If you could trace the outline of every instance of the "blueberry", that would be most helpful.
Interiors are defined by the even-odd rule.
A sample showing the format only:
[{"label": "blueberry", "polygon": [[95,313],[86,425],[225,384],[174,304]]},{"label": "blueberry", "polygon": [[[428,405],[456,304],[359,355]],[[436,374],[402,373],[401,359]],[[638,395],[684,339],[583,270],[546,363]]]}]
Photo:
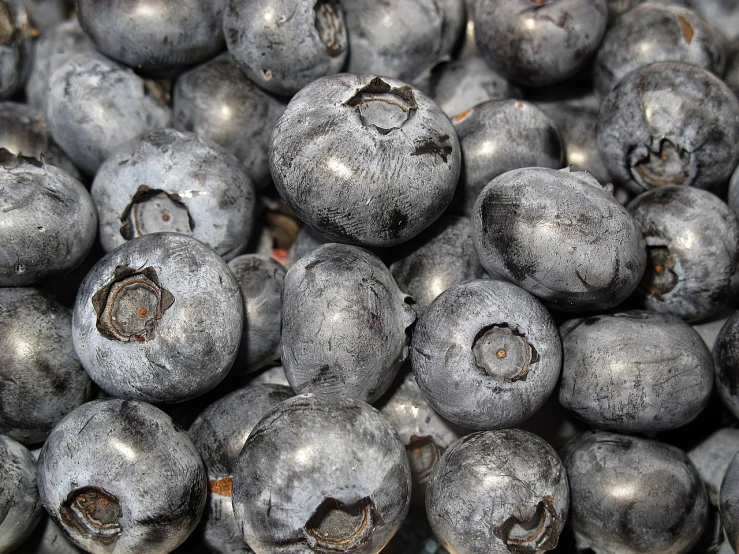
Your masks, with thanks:
[{"label": "blueberry", "polygon": [[426,501],[426,509],[430,524],[440,541],[450,552],[469,554],[500,554],[541,552],[555,548],[567,517],[569,506],[569,496],[567,478],[563,465],[553,448],[537,436],[522,430],[509,429],[474,433],[457,441],[446,451],[437,464],[429,480]]},{"label": "blueberry", "polygon": [[630,72],[654,62],[663,61],[685,62],[700,66],[719,76],[723,74],[726,58],[726,41],[722,34],[694,12],[679,6],[662,5],[650,2],[635,8],[619,18],[606,35],[596,57],[594,67],[595,85],[599,93],[605,97],[620,80]]},{"label": "blueberry", "polygon": [[372,403],[387,390],[408,354],[409,335],[407,331],[415,320],[415,312],[406,302],[409,297],[398,288],[390,272],[376,256],[361,248],[339,244],[326,244],[301,259],[288,271],[284,284],[282,314],[282,363],[291,386],[297,393],[314,392],[355,398]]},{"label": "blueberry", "polygon": [[153,233],[134,239],[106,255],[93,267],[80,286],[73,316],[73,342],[79,359],[91,378],[108,394],[154,402],[178,402],[196,397],[214,388],[226,375],[235,359],[241,337],[244,314],[239,286],[226,264],[215,251],[191,237],[174,233]]},{"label": "blueberry", "polygon": [[688,321],[699,321],[717,312],[733,297],[733,278],[739,266],[739,224],[732,212],[722,200],[707,191],[689,187],[669,186],[649,191],[637,197],[627,207],[645,236],[648,256],[647,268],[637,293],[639,304],[649,310],[674,314]]},{"label": "blueberry", "polygon": [[291,95],[320,77],[337,73],[341,70],[345,62],[349,45],[342,7],[339,0],[228,0],[224,21],[224,29],[229,52],[251,80],[264,89],[276,94]]},{"label": "blueberry", "polygon": [[0,99],[9,99],[23,88],[32,64],[33,46],[31,40],[31,29],[26,8],[21,0],[0,0]]},{"label": "blueberry", "polygon": [[713,357],[717,391],[722,401],[735,417],[739,417],[739,312],[735,312],[726,322],[720,330],[713,348]]},{"label": "blueberry", "polygon": [[225,54],[184,73],[177,79],[173,93],[174,126],[181,131],[192,131],[204,139],[218,144],[232,153],[242,162],[248,175],[257,187],[265,187],[270,181],[268,153],[271,134],[285,108],[283,103],[260,89],[239,70],[230,55]]},{"label": "blueberry", "polygon": [[431,100],[416,89],[399,81],[368,76],[342,74],[319,79],[304,88],[292,99],[272,135],[270,157],[272,177],[281,196],[302,220],[329,239],[371,246],[390,246],[409,240],[438,218],[451,201],[459,174],[461,158],[458,140],[451,122]]},{"label": "blueberry", "polygon": [[419,386],[433,408],[453,423],[474,429],[487,429],[507,427],[520,423],[539,409],[550,395],[558,380],[562,356],[560,339],[554,322],[542,305],[532,296],[515,285],[501,281],[477,280],[455,286],[442,293],[421,315],[414,331],[411,353],[412,368]]},{"label": "blueberry", "polygon": [[0,552],[12,552],[25,541],[33,532],[41,517],[43,510],[39,500],[39,495],[37,488],[36,462],[31,454],[23,445],[4,435],[0,435],[0,515]]},{"label": "blueberry", "polygon": [[739,429],[731,428],[721,428],[709,435],[692,449],[688,453],[688,457],[699,473],[706,487],[712,505],[718,506],[721,483],[732,460],[739,450]]},{"label": "blueberry", "polygon": [[70,541],[59,527],[50,517],[46,511],[42,510],[42,516],[31,537],[24,542],[22,550],[23,554],[82,554],[84,551],[80,549]]},{"label": "blueberry", "polygon": [[604,35],[608,18],[606,0],[521,0],[513,2],[503,2],[495,0],[476,0],[474,14],[476,43],[479,52],[489,65],[515,83],[533,86],[541,86],[561,82],[572,76],[585,66],[598,47]]},{"label": "blueberry", "polygon": [[735,551],[739,550],[739,502],[736,501],[739,496],[739,457],[735,455],[727,469],[721,485],[719,507],[721,515],[721,520],[729,543]]},{"label": "blueberry", "polygon": [[280,359],[282,293],[286,270],[283,266],[274,260],[263,255],[247,254],[231,260],[228,265],[240,286],[245,312],[245,324],[235,370],[250,373]]},{"label": "blueberry", "polygon": [[736,169],[733,173],[730,182],[728,192],[728,204],[731,209],[739,221],[739,165]]},{"label": "blueberry", "polygon": [[511,170],[528,167],[545,167],[555,169],[563,168],[564,152],[561,137],[553,121],[534,105],[520,100],[501,100],[485,102],[457,115],[452,119],[460,142],[463,164],[454,206],[467,216],[471,214],[476,200],[483,188],[493,179]]},{"label": "blueberry", "polygon": [[143,4],[137,0],[77,0],[77,13],[82,26],[98,47],[106,56],[147,73],[161,73],[196,64],[213,56],[223,49],[224,41],[222,25],[225,0],[186,0],[174,3],[164,0],[149,0]]},{"label": "blueberry", "polygon": [[707,495],[698,473],[685,453],[673,446],[650,440],[603,432],[589,432],[580,435],[567,444],[561,454],[569,480],[571,499],[570,521],[579,550],[589,548],[597,554],[616,552],[625,554],[658,553],[685,553],[698,540],[706,522],[708,503]]},{"label": "blueberry", "polygon": [[64,24],[69,18],[73,3],[68,0],[22,0],[28,12],[29,17],[34,27],[39,31],[41,35],[51,32],[57,27]]},{"label": "blueberry", "polygon": [[527,168],[508,172],[491,181],[480,194],[475,204],[472,220],[472,235],[481,263],[489,273],[496,273],[514,282],[558,310],[570,311],[607,309],[623,301],[638,285],[646,264],[645,244],[640,230],[628,212],[589,173],[539,168]]},{"label": "blueberry", "polygon": [[89,402],[73,411],[53,430],[39,456],[38,479],[39,493],[44,506],[54,520],[77,545],[89,552],[108,553],[113,551],[163,553],[170,552],[186,539],[198,523],[206,501],[206,473],[197,450],[188,436],[163,411],[143,402],[119,399],[108,399]]},{"label": "blueberry", "polygon": [[602,158],[614,180],[635,194],[651,188],[669,185],[688,185],[717,190],[726,186],[733,170],[739,163],[739,101],[720,79],[703,68],[689,64],[673,62],[658,62],[641,68],[627,75],[603,101],[598,121],[598,145]]},{"label": "blueberry", "polygon": [[727,62],[724,76],[724,80],[731,90],[737,95],[739,95],[739,38],[738,38],[731,42],[727,50]]},{"label": "blueberry", "polygon": [[281,402],[293,396],[292,390],[285,386],[262,384],[245,387],[233,392],[210,405],[197,418],[190,428],[189,434],[203,459],[209,479],[209,489],[208,502],[201,521],[202,542],[209,551],[225,554],[250,553],[235,519],[232,504],[233,473],[240,453],[252,429],[267,412]]},{"label": "blueberry", "polygon": [[254,221],[255,192],[251,182],[242,166],[235,157],[221,148],[201,140],[193,133],[182,133],[173,129],[159,129],[141,135],[115,149],[98,170],[90,192],[98,210],[100,225],[100,239],[104,250],[109,251],[136,237],[151,233],[172,231],[189,235],[207,244],[227,260],[235,257],[246,249]]},{"label": "blueberry", "polygon": [[306,552],[346,552],[366,554],[378,554],[400,526],[409,509],[411,486],[411,474],[404,448],[391,424],[377,410],[362,402],[348,398],[330,399],[323,395],[304,394],[284,401],[267,413],[251,432],[237,463],[233,480],[233,504],[235,515],[247,542],[255,551],[266,554]]},{"label": "blueberry", "polygon": [[0,286],[29,286],[70,271],[82,262],[92,247],[96,236],[97,218],[96,211],[89,194],[81,183],[63,171],[34,159],[14,156],[4,149],[0,149],[0,208],[3,213],[0,231]]},{"label": "blueberry", "polygon": [[559,397],[561,404],[594,427],[624,432],[638,432],[653,433],[678,427],[692,421],[708,403],[713,386],[713,367],[710,353],[696,332],[687,324],[675,316],[637,311],[594,316],[580,322],[563,334],[563,367]]},{"label": "blueberry", "polygon": [[156,85],[145,81],[130,70],[97,54],[76,56],[55,70],[50,76],[46,112],[48,129],[53,138],[78,167],[87,173],[93,175],[105,159],[120,145],[149,130],[169,126],[172,111],[155,96]]}]

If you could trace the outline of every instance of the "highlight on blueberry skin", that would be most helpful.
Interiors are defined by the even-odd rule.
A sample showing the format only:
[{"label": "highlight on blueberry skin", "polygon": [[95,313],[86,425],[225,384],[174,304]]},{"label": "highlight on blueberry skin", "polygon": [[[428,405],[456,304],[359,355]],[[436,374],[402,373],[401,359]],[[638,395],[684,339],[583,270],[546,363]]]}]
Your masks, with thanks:
[{"label": "highlight on blueberry skin", "polygon": [[432,100],[415,88],[397,80],[363,75],[340,74],[319,79],[308,85],[293,97],[272,135],[270,155],[271,173],[280,195],[303,221],[331,240],[368,246],[391,246],[409,240],[435,221],[451,202],[459,175],[461,160],[459,143],[451,122]]},{"label": "highlight on blueberry skin", "polygon": [[399,528],[409,509],[411,488],[411,473],[404,447],[390,422],[376,410],[365,403],[345,397],[332,399],[323,395],[304,394],[284,401],[266,414],[251,432],[237,463],[233,481],[233,499],[234,511],[247,543],[257,552],[268,554],[292,554],[296,552],[378,554]]},{"label": "highlight on blueberry skin", "polygon": [[39,458],[38,477],[39,493],[44,506],[56,523],[76,545],[91,553],[108,553],[112,551],[164,553],[171,552],[188,537],[199,521],[205,505],[207,488],[206,472],[196,447],[187,435],[161,410],[143,402],[115,398],[89,402],[68,415],[54,430],[46,441]]},{"label": "highlight on blueberry skin", "polygon": [[554,449],[542,439],[526,431],[515,429],[477,432],[462,438],[449,447],[438,462],[429,479],[426,498],[426,512],[433,531],[448,551],[461,554],[517,554],[541,552],[555,548],[566,522],[570,501],[567,476],[563,465]]},{"label": "highlight on blueberry skin", "polygon": [[79,289],[73,316],[73,338],[75,350],[88,375],[105,391],[113,396],[163,403],[188,400],[209,391],[224,379],[235,359],[241,338],[244,314],[239,286],[225,262],[211,248],[191,237],[175,233],[152,233],[133,239],[104,256],[86,276]]},{"label": "highlight on blueberry skin", "polygon": [[286,375],[295,393],[311,392],[356,398],[368,402],[374,402],[388,389],[408,355],[410,339],[408,330],[417,317],[409,302],[410,298],[399,289],[387,267],[375,255],[358,247],[332,243],[323,246],[296,262],[285,277],[282,308],[282,360]]},{"label": "highlight on blueberry skin", "polygon": [[453,423],[474,429],[490,429],[514,426],[527,418],[540,408],[553,391],[559,377],[562,351],[558,331],[550,315],[537,299],[517,286],[503,281],[475,280],[452,287],[443,293],[423,312],[414,330],[411,352],[412,367],[418,385],[434,410]]}]

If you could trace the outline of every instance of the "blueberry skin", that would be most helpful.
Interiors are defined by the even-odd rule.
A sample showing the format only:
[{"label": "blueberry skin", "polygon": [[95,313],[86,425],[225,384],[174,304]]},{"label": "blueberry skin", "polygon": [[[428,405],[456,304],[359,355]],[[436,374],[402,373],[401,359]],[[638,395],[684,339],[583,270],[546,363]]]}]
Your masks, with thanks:
[{"label": "blueberry skin", "polygon": [[77,0],[77,13],[81,24],[96,45],[106,56],[146,73],[160,73],[178,69],[202,62],[223,50],[224,38],[222,27],[225,0],[184,0],[174,3],[164,0],[150,0],[144,5],[137,0]]},{"label": "blueberry skin", "polygon": [[287,270],[278,262],[264,255],[248,254],[232,259],[228,265],[240,286],[245,312],[245,323],[239,351],[234,371],[251,373],[280,358],[282,299],[281,299],[284,281]]},{"label": "blueberry skin", "polygon": [[33,532],[41,517],[43,510],[39,498],[37,487],[36,462],[31,454],[24,446],[7,436],[0,435],[0,516],[0,552],[4,553],[13,551],[25,541]]},{"label": "blueberry skin", "polygon": [[655,553],[686,553],[699,538],[707,519],[708,497],[699,475],[685,453],[675,447],[655,441],[605,432],[586,432],[572,439],[563,449],[562,458],[569,480],[571,499],[570,519],[578,549],[591,548],[596,554],[616,552],[627,554]]},{"label": "blueberry skin", "polygon": [[603,160],[615,181],[637,195],[648,189],[668,185],[682,185],[718,190],[726,186],[733,170],[739,163],[739,101],[720,79],[703,68],[689,64],[673,62],[658,62],[641,68],[625,76],[602,102],[598,125],[598,146]]},{"label": "blueberry skin", "polygon": [[730,41],[739,38],[739,5],[730,0],[687,0],[688,7],[695,10],[698,13],[712,25],[722,32]]},{"label": "blueberry skin", "polygon": [[737,218],[739,220],[739,165],[733,173],[729,184],[728,195],[728,204],[731,209]]},{"label": "blueberry skin", "polygon": [[239,286],[226,264],[215,251],[193,238],[177,233],[154,233],[134,239],[103,257],[86,276],[79,289],[73,316],[73,338],[75,350],[83,366],[90,376],[104,391],[113,396],[166,403],[188,400],[209,391],[224,379],[235,359],[241,338],[244,315]]},{"label": "blueberry skin", "polygon": [[665,61],[683,62],[698,65],[719,76],[723,74],[726,61],[726,41],[723,35],[693,11],[682,7],[647,3],[633,9],[618,19],[606,35],[595,59],[594,68],[595,87],[600,95],[606,96],[620,80],[630,72],[654,62]]},{"label": "blueberry skin", "polygon": [[569,507],[569,496],[567,476],[561,461],[552,447],[534,434],[518,429],[477,432],[460,439],[447,450],[437,464],[429,480],[426,499],[426,511],[432,528],[442,544],[451,552],[462,554],[500,554],[541,552],[555,548],[566,521]]},{"label": "blueberry skin", "polygon": [[735,95],[739,95],[739,37],[730,43],[727,50],[727,63],[723,79]]},{"label": "blueberry skin", "polygon": [[240,453],[252,429],[267,412],[278,404],[294,395],[290,387],[263,384],[245,387],[233,392],[210,405],[197,418],[188,431],[204,462],[209,480],[208,503],[200,523],[200,531],[204,545],[209,551],[224,554],[251,553],[252,551],[245,542],[235,519],[231,500],[234,469]]},{"label": "blueberry skin", "polygon": [[332,243],[323,246],[298,261],[288,272],[284,282],[282,309],[282,362],[290,385],[297,393],[310,392],[355,398],[367,402],[374,402],[387,390],[408,355],[409,335],[407,331],[416,319],[415,311],[406,301],[410,298],[399,289],[390,272],[376,256],[358,247]]},{"label": "blueberry skin", "polygon": [[63,171],[53,166],[44,164],[32,158],[21,158],[10,155],[8,151],[0,150],[0,204],[3,208],[3,224],[0,230],[0,287],[33,285],[51,277],[57,276],[72,270],[84,260],[94,243],[97,229],[97,215],[90,195],[81,183]]},{"label": "blueberry skin", "polygon": [[736,501],[739,496],[739,462],[736,455],[729,465],[721,485],[719,508],[721,515],[721,520],[728,542],[735,551],[739,550],[739,502]]},{"label": "blueberry skin", "polygon": [[695,447],[687,453],[691,463],[695,466],[703,481],[709,496],[712,505],[719,506],[719,497],[722,481],[731,462],[739,450],[739,429],[727,428],[719,429],[708,436]]},{"label": "blueberry skin", "polygon": [[61,305],[49,295],[33,288],[0,288],[0,381],[4,382],[0,390],[0,433],[28,445],[42,442],[61,419],[79,405],[92,399],[94,391],[92,383],[80,364],[73,348],[71,333],[71,311]]},{"label": "blueberry skin", "polygon": [[271,183],[268,154],[271,134],[285,108],[285,104],[260,89],[241,71],[228,53],[181,74],[174,85],[173,96],[174,125],[178,130],[194,132],[204,139],[218,144],[236,156],[242,163],[256,187],[262,188]]},{"label": "blueberry skin", "polygon": [[411,474],[404,447],[390,422],[371,406],[350,398],[329,398],[324,395],[303,394],[284,401],[265,415],[252,431],[240,455],[234,474],[233,506],[236,517],[248,544],[257,552],[268,554],[300,554],[312,552],[348,552],[359,554],[378,554],[400,526],[409,509],[411,488]]},{"label": "blueberry skin", "polygon": [[419,316],[438,295],[452,286],[467,280],[482,277],[484,272],[476,253],[470,234],[470,222],[468,218],[453,216],[443,216],[423,233],[397,250],[390,270],[399,287],[415,299],[413,307]]},{"label": "blueberry skin", "polygon": [[26,540],[23,544],[23,554],[82,554],[84,551],[80,549],[71,542],[51,518],[44,509],[39,522],[34,531],[33,535]]},{"label": "blueberry skin", "polygon": [[409,240],[438,218],[451,201],[459,176],[461,157],[459,143],[452,124],[432,100],[416,89],[399,81],[369,76],[339,74],[314,81],[293,97],[271,136],[270,167],[275,184],[281,196],[299,218],[329,239],[368,246],[391,246]]},{"label": "blueberry skin", "polygon": [[485,102],[455,116],[452,120],[460,142],[463,162],[454,207],[466,215],[471,215],[476,200],[483,188],[493,179],[511,170],[529,167],[545,167],[558,170],[564,166],[564,150],[560,135],[553,121],[533,104],[519,100],[500,100]]},{"label": "blueberry skin", "polygon": [[646,266],[646,250],[643,235],[629,213],[589,173],[539,168],[526,168],[505,173],[490,182],[480,194],[475,204],[472,219],[472,236],[480,261],[487,271],[512,281],[544,301],[551,308],[564,311],[603,310],[619,304],[637,287]]},{"label": "blueberry skin", "polygon": [[645,237],[648,255],[647,268],[636,295],[640,306],[651,311],[671,313],[689,321],[699,321],[721,310],[733,296],[732,280],[739,266],[739,222],[726,204],[710,192],[690,187],[669,186],[649,191],[637,197],[627,207]]},{"label": "blueberry skin", "polygon": [[133,72],[100,55],[77,55],[53,72],[50,78],[46,110],[47,125],[53,138],[78,167],[93,176],[105,159],[120,145],[147,131],[169,126],[171,119],[171,109],[152,97],[152,86]]},{"label": "blueberry skin", "polygon": [[134,552],[168,553],[184,541],[198,523],[206,502],[207,481],[205,469],[195,446],[185,432],[161,410],[143,402],[114,398],[89,402],[68,415],[51,433],[40,454],[38,468],[38,489],[44,506],[54,520],[75,544],[91,553]]},{"label": "blueberry skin", "polygon": [[115,149],[98,170],[91,188],[92,197],[98,210],[100,241],[106,253],[133,238],[154,232],[177,232],[189,235],[207,244],[227,260],[234,258],[245,250],[252,231],[256,198],[254,188],[243,167],[234,156],[218,146],[205,142],[192,133],[184,133],[171,129],[158,129],[139,136]]},{"label": "blueberry skin", "polygon": [[716,339],[712,353],[713,357],[717,391],[722,401],[735,417],[739,418],[739,315],[736,311],[726,322],[721,329]]},{"label": "blueberry skin", "polygon": [[71,14],[73,3],[68,0],[23,0],[33,26],[39,31],[41,35],[51,32],[57,27],[65,23],[69,18]]},{"label": "blueberry skin", "polygon": [[412,368],[419,386],[433,408],[451,422],[473,429],[493,429],[513,426],[523,421],[539,409],[551,394],[558,380],[562,357],[560,338],[554,321],[537,299],[511,283],[489,280],[475,280],[455,286],[442,293],[420,317],[413,334],[411,353]]},{"label": "blueberry skin", "polygon": [[320,77],[338,73],[342,68],[346,59],[349,43],[341,3],[337,0],[228,0],[223,23],[228,49],[234,59],[249,78],[260,87],[272,93],[289,96]]},{"label": "blueberry skin", "polygon": [[654,433],[682,426],[695,419],[708,403],[713,386],[713,366],[710,353],[698,334],[687,324],[675,316],[641,311],[632,311],[587,318],[563,336],[563,365],[559,399],[561,404],[593,427],[621,432],[640,433]]},{"label": "blueberry skin", "polygon": [[291,247],[289,253],[290,260],[294,263],[303,257],[309,254],[321,246],[331,242],[330,240],[324,237],[312,229],[308,226],[304,226],[300,231],[295,241]]},{"label": "blueberry skin", "polygon": [[0,36],[0,100],[10,98],[23,88],[32,64],[33,46],[27,11],[21,0],[0,0],[0,26],[3,30]]},{"label": "blueberry skin", "polygon": [[596,51],[604,35],[608,18],[606,0],[518,0],[506,2],[487,0],[476,0],[474,14],[476,43],[479,54],[493,68],[515,83],[532,86],[544,86],[564,81],[582,69]]}]

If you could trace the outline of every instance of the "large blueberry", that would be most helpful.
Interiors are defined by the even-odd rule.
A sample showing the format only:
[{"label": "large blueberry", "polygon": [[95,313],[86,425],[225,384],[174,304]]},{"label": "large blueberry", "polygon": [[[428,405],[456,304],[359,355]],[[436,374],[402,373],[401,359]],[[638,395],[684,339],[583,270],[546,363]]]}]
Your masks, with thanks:
[{"label": "large blueberry", "polygon": [[22,0],[0,0],[0,99],[8,99],[23,88],[32,64],[33,47],[31,39],[31,27],[28,20],[28,13]]},{"label": "large blueberry", "polygon": [[197,450],[190,438],[163,411],[143,402],[118,399],[107,399],[89,402],[73,411],[56,427],[47,440],[39,456],[38,479],[39,493],[44,506],[54,520],[77,545],[92,553],[128,552],[169,553],[187,538],[199,521],[206,502],[206,472]]},{"label": "large blueberry", "polygon": [[407,331],[415,320],[415,312],[406,301],[410,298],[399,289],[390,272],[376,256],[361,248],[339,244],[326,244],[300,260],[288,271],[284,284],[282,315],[282,360],[288,380],[296,392],[320,392],[337,396],[347,396],[373,403],[387,390],[408,354],[409,335]]},{"label": "large blueberry", "polygon": [[86,276],[79,289],[73,317],[73,337],[75,349],[83,366],[94,381],[109,394],[154,402],[176,402],[196,397],[214,388],[226,375],[235,359],[241,337],[244,315],[239,286],[227,265],[215,251],[193,238],[177,233],[153,233],[132,240],[103,257]]},{"label": "large blueberry", "polygon": [[33,532],[41,517],[43,511],[39,499],[39,494],[37,488],[36,462],[31,454],[23,445],[8,437],[0,434],[0,552],[7,553],[15,550]]},{"label": "large blueberry", "polygon": [[303,394],[284,401],[273,409],[254,427],[240,455],[234,474],[233,505],[237,520],[249,545],[259,554],[331,553],[378,554],[400,526],[409,509],[411,488],[411,473],[404,447],[391,423],[370,405],[348,398],[330,399],[324,395]]},{"label": "large blueberry", "polygon": [[415,88],[396,80],[367,76],[339,74],[314,81],[293,97],[271,137],[270,166],[275,184],[282,197],[301,219],[331,240],[374,246],[391,246],[408,240],[419,233],[441,215],[452,199],[459,175],[461,159],[459,144],[452,124],[434,102]]}]

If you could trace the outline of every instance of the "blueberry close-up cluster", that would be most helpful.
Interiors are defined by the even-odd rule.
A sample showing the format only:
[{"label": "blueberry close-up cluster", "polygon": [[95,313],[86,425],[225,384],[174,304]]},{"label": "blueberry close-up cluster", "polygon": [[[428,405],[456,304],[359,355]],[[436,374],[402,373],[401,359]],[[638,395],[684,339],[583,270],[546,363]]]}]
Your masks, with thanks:
[{"label": "blueberry close-up cluster", "polygon": [[739,0],[0,0],[0,554],[708,554],[739,554]]}]

